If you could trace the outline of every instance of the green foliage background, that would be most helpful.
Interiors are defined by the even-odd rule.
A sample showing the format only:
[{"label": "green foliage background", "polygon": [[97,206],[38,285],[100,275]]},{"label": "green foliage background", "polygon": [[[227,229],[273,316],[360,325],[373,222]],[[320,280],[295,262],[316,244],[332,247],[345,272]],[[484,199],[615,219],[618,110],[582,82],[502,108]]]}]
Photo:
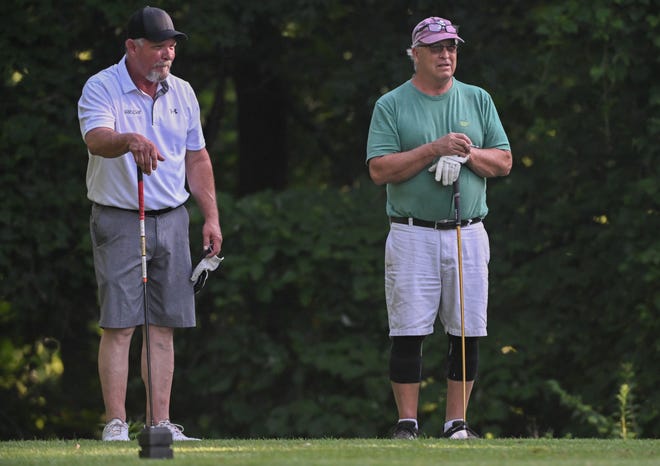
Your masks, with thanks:
[{"label": "green foliage background", "polygon": [[[628,431],[643,437],[660,437],[659,355],[660,263],[658,166],[660,130],[660,86],[656,78],[660,53],[660,15],[653,1],[639,0],[467,2],[395,1],[200,1],[152,3],[168,10],[191,39],[179,47],[174,73],[192,82],[203,106],[205,130],[217,175],[227,260],[198,297],[199,326],[178,334],[172,417],[192,432],[214,437],[378,436],[384,434],[395,417],[386,371],[389,345],[382,287],[383,244],[387,232],[383,191],[367,180],[363,154],[371,109],[376,98],[412,75],[405,52],[413,24],[429,15],[447,16],[459,24],[466,43],[459,52],[458,79],[482,86],[493,95],[512,144],[515,168],[507,178],[490,180],[488,229],[492,246],[489,338],[482,342],[479,380],[470,409],[471,422],[479,431],[497,436],[619,436],[620,386],[631,387],[626,406]],[[84,187],[86,155],[77,124],[76,103],[85,79],[121,58],[125,17],[141,5],[132,1],[18,1],[0,6],[0,60],[2,71],[0,150],[0,438],[96,437],[103,416],[96,371],[98,335],[95,287],[87,227],[88,205]],[[260,134],[260,127],[238,128],[235,88],[239,60],[284,83],[287,135],[287,188],[239,196],[241,180],[251,175],[239,166],[238,130]],[[420,419],[427,434],[438,435],[443,415],[445,339],[438,334],[427,341]],[[133,421],[140,422],[145,400],[135,361],[127,408]],[[200,218],[191,203],[193,254]]]}]

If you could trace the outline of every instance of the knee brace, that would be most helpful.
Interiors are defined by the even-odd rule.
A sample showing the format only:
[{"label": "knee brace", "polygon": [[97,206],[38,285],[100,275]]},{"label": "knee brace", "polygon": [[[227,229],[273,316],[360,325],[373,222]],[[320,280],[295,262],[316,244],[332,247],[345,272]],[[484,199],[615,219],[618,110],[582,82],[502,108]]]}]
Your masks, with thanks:
[{"label": "knee brace", "polygon": [[[448,334],[447,378],[456,381],[462,381],[463,372],[462,369],[462,346],[461,337],[454,336]],[[479,353],[478,346],[478,337],[465,337],[465,351],[466,381],[473,381],[476,377],[477,373]]]},{"label": "knee brace", "polygon": [[395,336],[391,338],[392,342],[389,365],[390,381],[397,383],[417,383],[421,382],[422,361],[422,343],[425,336]]}]

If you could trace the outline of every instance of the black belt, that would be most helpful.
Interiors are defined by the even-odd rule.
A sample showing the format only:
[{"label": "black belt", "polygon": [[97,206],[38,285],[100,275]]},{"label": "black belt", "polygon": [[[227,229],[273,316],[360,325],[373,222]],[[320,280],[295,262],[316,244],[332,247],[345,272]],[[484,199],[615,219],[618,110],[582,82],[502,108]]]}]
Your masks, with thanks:
[{"label": "black belt", "polygon": [[[164,214],[169,212],[175,209],[175,207],[170,207],[166,208],[157,210],[145,210],[145,216],[156,216]],[[139,211],[135,211],[138,212],[139,214]]]},{"label": "black belt", "polygon": [[[390,217],[390,222],[395,223],[404,224],[423,227],[443,230],[446,229],[452,229],[456,228],[456,223],[454,220],[428,221],[414,218],[400,217]],[[478,217],[461,221],[461,227],[467,226],[481,222],[482,218]]]},{"label": "black belt", "polygon": [[[172,211],[178,207],[169,207],[161,209],[155,210],[145,210],[145,216],[155,217]],[[101,205],[103,204],[96,204],[102,207],[106,207],[134,213],[139,214],[138,210],[125,209],[117,207],[111,206]]]}]

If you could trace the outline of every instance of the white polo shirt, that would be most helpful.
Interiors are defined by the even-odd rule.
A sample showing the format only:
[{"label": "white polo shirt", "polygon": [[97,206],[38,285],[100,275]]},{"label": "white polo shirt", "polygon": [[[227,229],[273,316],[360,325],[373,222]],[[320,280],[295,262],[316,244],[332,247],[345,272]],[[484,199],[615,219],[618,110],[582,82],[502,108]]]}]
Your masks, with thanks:
[{"label": "white polo shirt", "polygon": [[[144,176],[144,196],[145,210],[156,210],[182,205],[190,196],[185,187],[185,155],[187,150],[196,151],[206,147],[201,125],[199,104],[190,83],[171,75],[159,85],[158,97],[154,99],[137,88],[128,74],[124,57],[120,62],[92,76],[85,84],[78,105],[78,114],[82,136],[94,128],[107,127],[120,133],[131,132],[139,133],[153,142],[165,159],[150,176]],[[138,210],[137,187],[137,166],[131,152],[115,158],[105,158],[88,152],[88,164],[86,178],[89,199],[99,204],[133,210]]]}]

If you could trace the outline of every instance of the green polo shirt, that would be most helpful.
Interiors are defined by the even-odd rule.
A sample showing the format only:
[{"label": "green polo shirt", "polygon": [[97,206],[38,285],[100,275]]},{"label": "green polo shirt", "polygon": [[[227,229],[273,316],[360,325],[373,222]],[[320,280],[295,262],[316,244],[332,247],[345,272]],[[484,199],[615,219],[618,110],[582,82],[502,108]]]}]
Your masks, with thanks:
[{"label": "green polo shirt", "polygon": [[[430,96],[419,91],[410,80],[380,97],[375,104],[367,141],[367,160],[384,155],[408,151],[439,138],[450,132],[465,133],[477,147],[510,150],[509,142],[491,97],[486,91],[478,87],[466,84],[454,79],[450,91],[438,96]],[[387,185],[387,200],[386,211],[388,216],[411,217],[433,221],[454,219],[452,186],[444,186],[434,178],[434,174],[425,169],[402,183],[391,183]],[[486,179],[477,175],[464,165],[461,169],[459,180],[461,196],[461,218],[486,217],[488,211],[486,200]]]}]

